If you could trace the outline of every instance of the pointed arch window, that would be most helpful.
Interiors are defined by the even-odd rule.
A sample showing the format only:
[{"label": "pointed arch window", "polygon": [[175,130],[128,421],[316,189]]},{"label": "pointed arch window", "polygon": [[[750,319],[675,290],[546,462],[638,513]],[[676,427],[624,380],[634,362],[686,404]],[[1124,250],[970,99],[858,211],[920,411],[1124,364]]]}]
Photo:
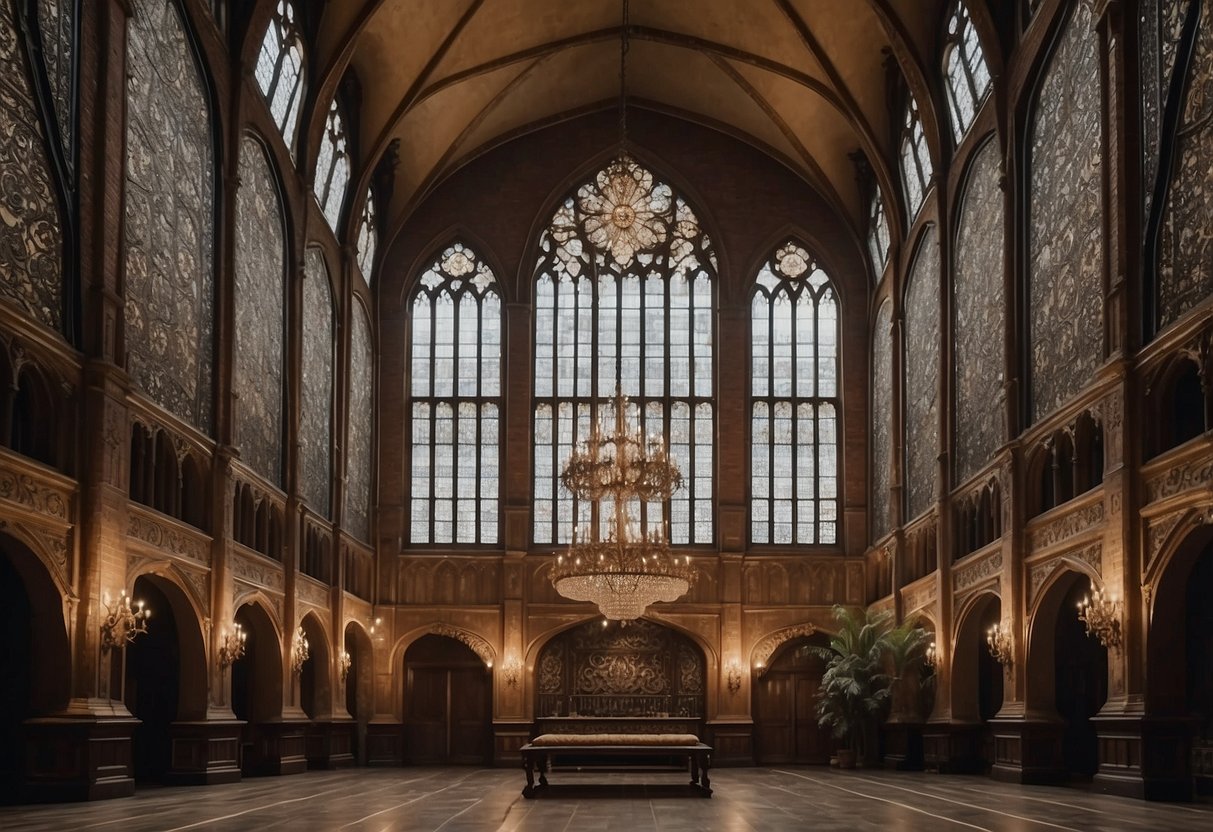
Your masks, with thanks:
[{"label": "pointed arch window", "polygon": [[959,143],[972,124],[979,108],[990,88],[990,76],[976,30],[963,2],[957,2],[949,21],[943,57],[943,67],[954,140]]},{"label": "pointed arch window", "polygon": [[900,148],[901,171],[910,221],[917,215],[933,175],[932,164],[916,102],[911,98],[906,109]]},{"label": "pointed arch window", "polygon": [[258,85],[269,107],[273,119],[293,156],[295,132],[304,91],[304,55],[303,42],[294,7],[290,0],[279,0],[263,38],[254,74]]},{"label": "pointed arch window", "polygon": [[359,268],[368,285],[372,282],[372,272],[378,239],[376,210],[373,191],[368,188],[363,204],[361,217],[359,223],[357,237],[357,260]]},{"label": "pointed arch window", "polygon": [[790,241],[780,246],[759,272],[752,294],[751,487],[751,542],[755,544],[838,544],[838,367],[839,317],[835,290],[828,276],[803,246]]},{"label": "pointed arch window", "polygon": [[488,265],[468,246],[455,242],[430,264],[418,282],[412,301],[411,370],[411,475],[412,489],[410,539],[411,544],[496,544],[499,539],[499,441],[501,405],[502,306],[497,280]]},{"label": "pointed arch window", "polygon": [[541,237],[539,259],[535,269],[534,543],[568,544],[575,523],[605,523],[591,504],[577,501],[559,482],[560,471],[576,443],[587,436],[595,417],[613,425],[612,399],[617,387],[629,398],[629,417],[647,433],[661,436],[681,471],[685,485],[668,501],[632,507],[645,532],[668,526],[668,539],[675,544],[712,544],[714,537],[712,501],[714,416],[712,308],[717,264],[712,244],[687,201],[633,159],[623,155],[566,197]]},{"label": "pointed arch window", "polygon": [[878,283],[887,262],[890,243],[890,235],[887,217],[885,213],[882,195],[878,186],[874,191],[869,210],[869,215],[867,243],[872,262],[875,279]]},{"label": "pointed arch window", "polygon": [[349,182],[351,166],[348,149],[348,138],[337,102],[333,100],[330,107],[320,145],[314,182],[314,194],[332,230],[337,234],[344,201]]}]

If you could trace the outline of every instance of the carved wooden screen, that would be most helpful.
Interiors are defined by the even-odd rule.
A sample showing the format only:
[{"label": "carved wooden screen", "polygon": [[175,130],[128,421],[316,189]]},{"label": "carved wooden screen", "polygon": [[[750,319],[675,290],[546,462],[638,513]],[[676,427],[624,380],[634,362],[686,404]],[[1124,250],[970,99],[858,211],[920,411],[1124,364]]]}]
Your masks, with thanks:
[{"label": "carved wooden screen", "polygon": [[355,302],[351,317],[352,328],[350,353],[348,439],[347,444],[347,487],[345,493],[345,525],[350,532],[362,540],[369,540],[372,492],[374,403],[374,357],[370,323],[362,304]]},{"label": "carved wooden screen", "polygon": [[163,0],[132,0],[128,26],[126,168],[124,235],[125,337],[128,370],[134,382],[160,405],[206,432],[211,430],[214,293],[213,257],[214,181],[211,117],[203,80],[196,65],[177,3]]},{"label": "carved wooden screen", "polygon": [[1032,419],[1043,417],[1079,391],[1091,377],[1103,357],[1102,151],[1099,47],[1090,0],[1078,0],[1073,7],[1036,98],[1030,151],[1029,304]]},{"label": "carved wooden screen", "polygon": [[967,178],[957,234],[953,295],[955,384],[955,469],[958,482],[966,481],[988,462],[1005,439],[1003,408],[1005,296],[1004,285],[1004,198],[999,186],[1000,170],[997,139],[990,139],[974,158]]},{"label": "carved wooden screen", "polygon": [[310,248],[306,254],[303,287],[303,342],[300,428],[300,492],[313,510],[327,517],[330,513],[332,442],[332,420],[335,358],[334,305],[329,275],[322,253],[317,248]]},{"label": "carved wooden screen", "polygon": [[892,527],[890,495],[892,450],[893,395],[892,340],[892,302],[886,299],[878,311],[872,339],[872,425],[871,480],[872,525],[873,537],[880,537]]},{"label": "carved wooden screen", "polygon": [[922,237],[909,280],[905,301],[905,457],[904,486],[907,502],[907,520],[916,517],[928,508],[934,500],[939,449],[938,392],[939,353],[940,259],[936,227],[931,226]]},{"label": "carved wooden screen", "polygon": [[1182,17],[1174,7],[1188,4],[1162,2],[1172,25],[1179,24],[1188,15],[1199,14],[1195,31],[1177,46],[1191,55],[1187,63],[1187,75],[1182,80],[1182,98],[1174,124],[1162,140],[1169,141],[1169,155],[1163,159],[1169,163],[1166,197],[1162,205],[1157,244],[1157,326],[1161,329],[1171,324],[1213,294],[1213,167],[1209,164],[1213,155],[1213,9],[1208,1],[1198,8],[1186,7]]},{"label": "carved wooden screen", "polygon": [[235,341],[233,375],[235,441],[244,462],[271,483],[280,484],[282,479],[285,297],[285,228],[277,185],[266,154],[258,141],[247,136],[241,143],[235,229]]},{"label": "carved wooden screen", "polygon": [[623,627],[613,623],[605,628],[597,618],[554,637],[540,652],[537,667],[537,695],[536,716],[627,717],[700,717],[704,715],[705,663],[702,651],[686,637],[671,629],[640,618]]},{"label": "carved wooden screen", "polygon": [[0,0],[0,296],[15,304],[33,319],[55,330],[63,327],[62,225],[41,121],[38,114],[19,29],[15,0]]}]

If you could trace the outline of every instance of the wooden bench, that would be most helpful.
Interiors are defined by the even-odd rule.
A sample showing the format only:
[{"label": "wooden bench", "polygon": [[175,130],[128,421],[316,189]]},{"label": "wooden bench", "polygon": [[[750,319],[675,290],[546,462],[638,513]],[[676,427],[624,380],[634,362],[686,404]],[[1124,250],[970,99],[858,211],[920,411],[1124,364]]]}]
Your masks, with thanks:
[{"label": "wooden bench", "polygon": [[[709,775],[712,747],[701,742],[693,734],[543,734],[520,748],[527,784],[522,793],[525,798],[534,798],[538,789],[548,785],[546,774],[554,757],[571,756],[598,758],[628,757],[633,758],[685,758],[691,774],[690,785],[706,798],[712,795]],[[538,770],[538,786],[534,781]]]}]

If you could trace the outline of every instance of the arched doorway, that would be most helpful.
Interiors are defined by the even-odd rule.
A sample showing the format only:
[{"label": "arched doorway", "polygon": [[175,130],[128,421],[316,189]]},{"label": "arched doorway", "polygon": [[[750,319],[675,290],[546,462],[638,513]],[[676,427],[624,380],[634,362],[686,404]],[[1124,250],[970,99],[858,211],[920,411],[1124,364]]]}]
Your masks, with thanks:
[{"label": "arched doorway", "polygon": [[431,634],[422,637],[409,646],[404,657],[405,683],[404,719],[405,761],[412,764],[483,764],[488,761],[491,748],[491,677],[481,659],[468,647],[455,639]]},{"label": "arched doorway", "polygon": [[1085,575],[1073,581],[1061,602],[1054,635],[1054,693],[1057,712],[1065,722],[1062,740],[1062,763],[1070,778],[1089,779],[1097,772],[1099,762],[1098,737],[1093,719],[1107,700],[1108,663],[1106,651],[1096,639],[1086,634],[1085,626],[1077,616],[1077,605],[1091,594],[1091,582]]},{"label": "arched doorway", "polygon": [[1143,762],[1146,796],[1151,799],[1178,800],[1213,797],[1213,606],[1208,602],[1213,595],[1213,525],[1199,525],[1181,542],[1157,579],[1156,590],[1151,608],[1146,660],[1146,710],[1149,729]]},{"label": "arched doorway", "polygon": [[1004,670],[988,648],[987,634],[1001,619],[1001,601],[997,595],[985,593],[973,601],[964,612],[954,643],[951,679],[952,717],[952,757],[948,767],[954,771],[988,771],[994,760],[994,738],[989,723],[1002,708],[1004,696]]},{"label": "arched doorway", "polygon": [[828,635],[817,633],[810,637],[792,640],[781,646],[763,674],[754,681],[754,738],[756,759],[761,765],[782,764],[827,764],[835,745],[829,731],[818,726],[817,693],[825,668],[825,662],[811,648],[828,646]]},{"label": "arched doorway", "polygon": [[355,721],[354,753],[359,764],[366,764],[366,733],[369,720],[373,713],[372,688],[372,645],[369,635],[358,624],[351,622],[346,627],[344,637],[345,650],[349,657],[349,666],[345,680],[345,710]]},{"label": "arched doorway", "polygon": [[69,651],[60,595],[42,564],[30,550],[13,538],[0,534],[0,626],[5,634],[5,649],[0,650],[0,803],[15,802],[21,798],[25,774],[26,734],[23,724],[27,719],[61,710],[67,703],[70,683]]},{"label": "arched doorway", "polygon": [[332,717],[332,688],[330,676],[331,662],[327,636],[315,615],[310,613],[302,619],[301,627],[308,644],[308,658],[303,662],[299,677],[299,703],[305,714],[314,721],[325,721]]},{"label": "arched doorway", "polygon": [[248,602],[239,607],[234,618],[247,635],[245,655],[231,666],[231,696],[232,708],[237,718],[246,721],[242,733],[242,758],[244,775],[255,774],[265,769],[267,755],[258,751],[257,739],[260,726],[278,719],[282,714],[283,692],[282,654],[277,631],[267,612],[258,602]]}]

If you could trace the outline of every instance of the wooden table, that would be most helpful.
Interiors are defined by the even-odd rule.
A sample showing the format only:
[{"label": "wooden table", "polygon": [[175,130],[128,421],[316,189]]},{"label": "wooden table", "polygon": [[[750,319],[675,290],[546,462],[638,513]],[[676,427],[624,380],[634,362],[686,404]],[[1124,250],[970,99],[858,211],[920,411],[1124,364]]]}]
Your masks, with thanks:
[{"label": "wooden table", "polygon": [[[520,751],[526,776],[527,784],[522,793],[525,798],[533,798],[539,789],[548,785],[546,774],[552,758],[559,756],[601,757],[608,759],[615,757],[649,757],[658,758],[681,757],[687,759],[691,777],[690,783],[702,796],[710,798],[712,791],[710,784],[709,771],[711,764],[712,747],[700,742],[693,744],[663,745],[647,744],[606,744],[590,745],[579,743],[562,744],[548,743],[540,745],[529,743],[521,747]],[[538,770],[538,786],[534,780]]]}]

